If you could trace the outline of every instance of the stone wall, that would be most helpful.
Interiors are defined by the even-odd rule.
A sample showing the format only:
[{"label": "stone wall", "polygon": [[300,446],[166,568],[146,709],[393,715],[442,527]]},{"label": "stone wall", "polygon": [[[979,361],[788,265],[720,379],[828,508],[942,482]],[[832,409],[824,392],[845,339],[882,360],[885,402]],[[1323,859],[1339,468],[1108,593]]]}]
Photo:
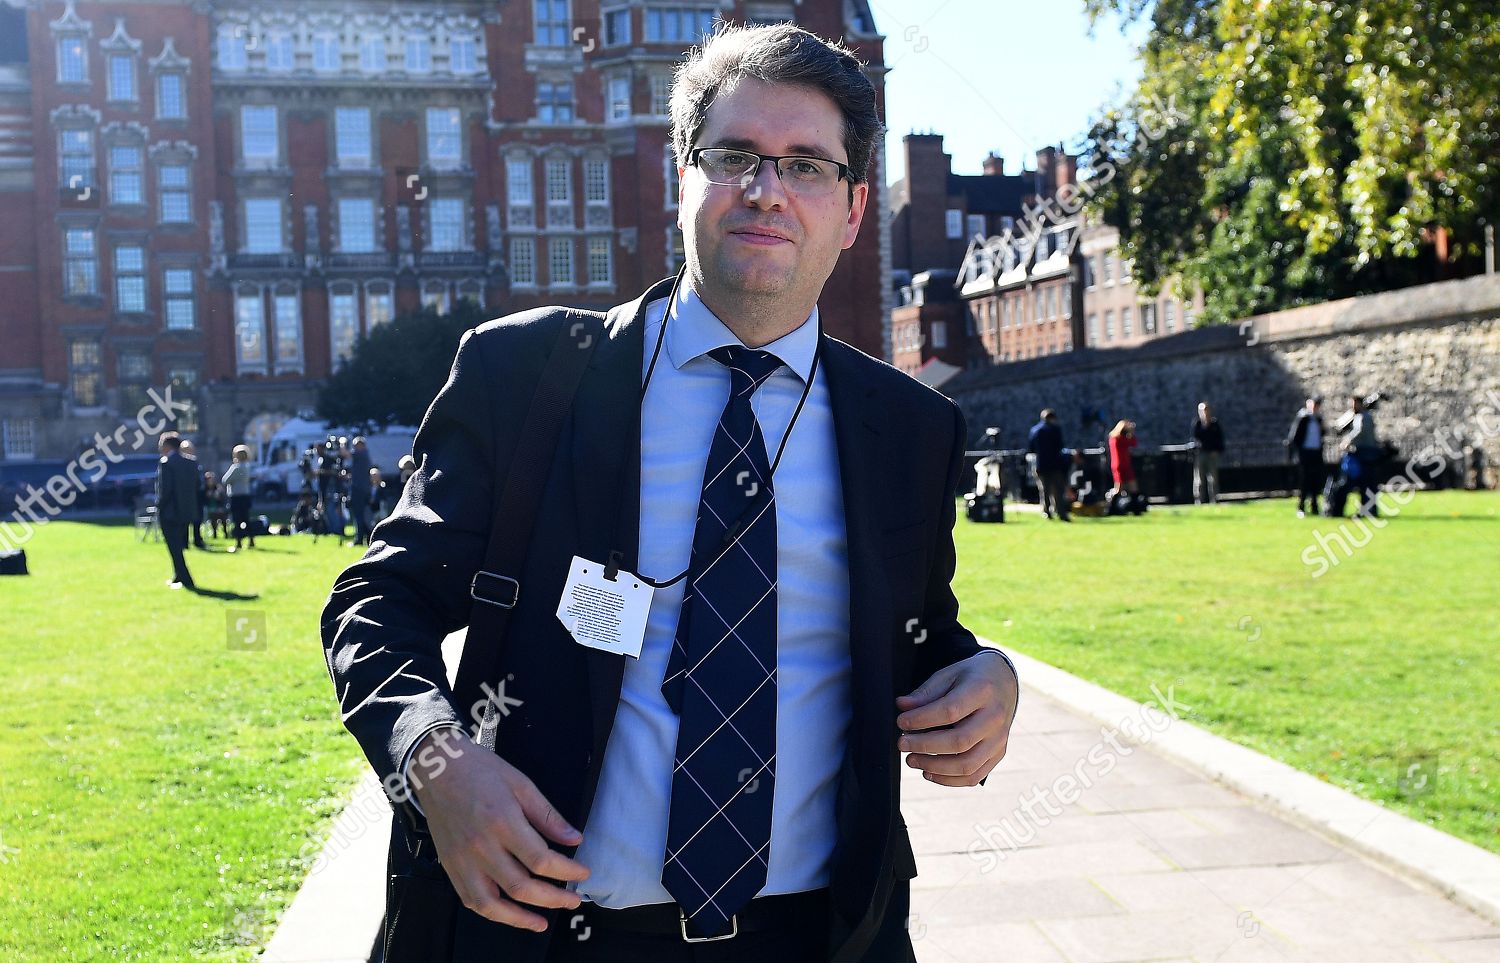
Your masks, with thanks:
[{"label": "stone wall", "polygon": [[[1254,464],[1281,457],[1281,443],[1296,411],[1309,395],[1323,395],[1329,425],[1345,410],[1350,393],[1383,392],[1387,397],[1375,413],[1380,433],[1410,455],[1435,444],[1461,449],[1465,440],[1482,444],[1489,463],[1500,460],[1500,275],[1428,285],[1257,316],[1237,325],[1198,329],[1128,349],[1090,350],[962,373],[942,387],[964,408],[972,447],[982,445],[985,426],[999,427],[1001,447],[1024,448],[1026,433],[1044,406],[1057,409],[1069,445],[1097,445],[1118,418],[1133,419],[1144,447],[1186,442],[1198,401],[1209,401],[1224,427],[1232,461]],[[1102,422],[1084,423],[1088,414],[1098,412]]]}]

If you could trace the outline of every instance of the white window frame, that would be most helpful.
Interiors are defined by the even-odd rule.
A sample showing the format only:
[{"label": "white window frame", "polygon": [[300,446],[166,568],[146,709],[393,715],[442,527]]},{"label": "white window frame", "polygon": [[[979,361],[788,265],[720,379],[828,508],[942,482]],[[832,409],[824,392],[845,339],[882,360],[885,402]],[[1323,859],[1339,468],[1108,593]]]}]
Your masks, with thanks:
[{"label": "white window frame", "polygon": [[265,325],[266,316],[264,291],[258,287],[241,287],[234,291],[234,328],[236,371],[240,373],[265,373],[268,369],[268,356]]},{"label": "white window frame", "polygon": [[[329,286],[329,327],[330,363],[335,371],[352,357],[354,348],[361,336],[359,294],[358,290],[352,283],[343,282]],[[341,350],[340,342],[344,333],[348,334],[347,350]],[[342,315],[342,307],[346,303],[353,311],[347,317]]]},{"label": "white window frame", "polygon": [[573,236],[563,236],[548,238],[548,279],[550,288],[571,288],[577,286],[576,252]]},{"label": "white window frame", "polygon": [[[111,52],[106,55],[106,74],[107,100],[112,103],[134,103],[139,101],[139,89],[138,66],[134,55],[120,52]],[[122,64],[127,72],[123,79],[128,89],[122,91],[119,86],[121,78],[117,74],[117,70]]]},{"label": "white window frame", "polygon": [[[337,199],[338,232],[337,236],[338,250],[342,253],[373,253],[379,250],[377,205],[373,198],[344,196]],[[361,229],[358,235],[352,233],[356,227]]]},{"label": "white window frame", "polygon": [[[56,53],[57,71],[57,83],[61,85],[86,85],[89,81],[87,37],[82,34],[65,34],[57,37],[54,48]],[[70,66],[76,66],[77,70],[76,75],[71,74]]]},{"label": "white window frame", "polygon": [[[116,312],[122,314],[144,314],[147,309],[148,294],[146,280],[146,251],[144,245],[139,242],[133,241],[114,245],[112,261],[113,282]],[[126,305],[127,296],[134,300],[134,305]],[[133,263],[125,263],[127,258],[132,256],[133,251]]]},{"label": "white window frame", "polygon": [[[156,183],[158,198],[157,211],[159,224],[193,224],[192,199],[192,172],[190,164],[182,160],[171,160],[156,162]],[[183,214],[182,218],[168,217],[169,201],[174,200],[180,196],[182,198]],[[168,184],[168,171],[183,171],[183,184]]]},{"label": "white window frame", "polygon": [[[157,120],[176,121],[185,121],[188,117],[188,87],[185,73],[178,70],[158,72],[155,83],[156,101],[156,116]],[[171,99],[164,94],[168,82],[176,82],[176,104],[179,109],[177,113],[167,113],[163,106]]]},{"label": "white window frame", "polygon": [[[182,265],[167,265],[162,268],[163,327],[169,331],[196,330],[195,290],[196,282],[192,268]],[[179,323],[178,314],[185,303],[188,322],[186,325]],[[185,290],[178,282],[186,280]]]},{"label": "white window frame", "polygon": [[0,421],[0,453],[6,461],[29,461],[35,459],[36,418],[8,418]]},{"label": "white window frame", "polygon": [[[467,206],[463,198],[457,197],[433,198],[428,205],[428,228],[426,250],[434,252],[458,252],[471,250],[467,230]],[[445,214],[442,230],[439,230],[439,211],[456,213],[456,219],[450,223]]]},{"label": "white window frame", "polygon": [[[531,0],[529,5],[533,21],[533,45],[544,47],[565,47],[572,42],[571,32],[572,12],[570,0]],[[539,7],[544,3],[546,8],[545,16],[539,15]],[[560,9],[561,19],[557,18]]]},{"label": "white window frame", "polygon": [[959,209],[946,209],[945,214],[946,239],[951,240],[961,240],[964,236],[963,212]]},{"label": "white window frame", "polygon": [[606,235],[594,235],[587,238],[586,256],[588,271],[588,283],[590,287],[604,288],[613,286],[613,248],[612,239]]},{"label": "white window frame", "polygon": [[[239,120],[240,152],[241,163],[247,167],[266,168],[277,167],[281,155],[280,112],[276,105],[262,104],[241,104]],[[269,138],[270,151],[262,150],[265,138]],[[268,128],[261,125],[267,118],[270,122]],[[252,143],[257,150],[252,153]]]},{"label": "white window frame", "polygon": [[[464,149],[463,115],[460,109],[455,107],[428,107],[425,113],[424,143],[428,167],[440,170],[460,169],[463,165]],[[436,150],[447,142],[447,138],[451,138],[453,146],[452,153]],[[443,129],[450,120],[452,124],[451,130]],[[434,120],[440,120],[436,126]]]},{"label": "white window frame", "polygon": [[[63,252],[63,293],[65,297],[84,297],[95,296],[99,293],[98,272],[98,231],[96,227],[85,225],[68,225],[62,230]],[[75,289],[75,277],[80,283]]]},{"label": "white window frame", "polygon": [[[285,253],[285,213],[281,199],[277,197],[247,197],[242,201],[243,223],[242,252],[249,254],[276,254]],[[275,247],[270,247],[258,240],[260,236],[256,229],[267,227],[258,219],[274,208],[276,214]]]},{"label": "white window frame", "polygon": [[371,168],[374,154],[372,113],[370,107],[354,106],[340,106],[335,109],[334,157],[336,166],[342,169],[367,170]]},{"label": "white window frame", "polygon": [[[272,341],[270,354],[276,373],[303,373],[305,360],[301,302],[301,292],[295,284],[276,286],[271,292],[272,320]],[[288,351],[283,357],[283,347],[289,344],[295,348],[295,352]]]},{"label": "white window frame", "polygon": [[[108,200],[111,205],[141,206],[145,204],[146,191],[145,184],[145,150],[142,144],[134,142],[117,142],[106,144],[106,150],[109,166],[109,191]],[[129,151],[134,153],[134,162],[122,165],[118,163],[116,151]],[[122,183],[134,183],[134,196],[121,197],[128,192],[120,190]]]},{"label": "white window frame", "polygon": [[536,252],[535,237],[511,237],[509,245],[509,269],[512,288],[533,288],[537,287],[536,272]]}]

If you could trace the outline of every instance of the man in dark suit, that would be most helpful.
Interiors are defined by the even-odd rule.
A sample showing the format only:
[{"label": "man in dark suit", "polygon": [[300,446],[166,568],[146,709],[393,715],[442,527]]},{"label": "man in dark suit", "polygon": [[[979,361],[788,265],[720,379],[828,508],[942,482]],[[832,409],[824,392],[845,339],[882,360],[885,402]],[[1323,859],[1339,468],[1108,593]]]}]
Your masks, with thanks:
[{"label": "man in dark suit", "polygon": [[1297,517],[1304,517],[1306,503],[1310,498],[1312,514],[1319,514],[1318,500],[1324,485],[1325,465],[1323,452],[1326,430],[1321,413],[1321,397],[1309,397],[1304,408],[1297,413],[1285,442],[1290,454],[1297,460],[1299,480]]},{"label": "man in dark suit", "polygon": [[[900,753],[931,782],[957,787],[977,785],[1004,756],[1018,693],[1013,666],[960,625],[953,591],[955,502],[967,440],[963,416],[952,401],[821,331],[815,304],[842,251],[853,244],[866,206],[868,159],[881,132],[874,92],[851,53],[790,25],[722,31],[678,73],[671,102],[686,269],[609,312],[551,463],[524,566],[481,579],[495,492],[508,473],[542,362],[576,315],[546,308],[493,321],[465,334],[449,379],[425,417],[414,444],[418,469],[364,557],[340,576],[322,618],[324,646],[343,714],[394,803],[392,873],[426,879],[387,909],[387,925],[411,926],[445,904],[422,896],[451,883],[464,902],[454,918],[431,918],[431,944],[406,958],[471,961],[913,960],[906,920],[915,861],[899,809]],[[476,745],[466,728],[476,707],[459,704],[447,680],[439,641],[468,624],[474,599],[513,607],[494,682],[495,753]],[[559,619],[559,603],[579,575],[616,558],[619,582],[655,588],[626,654],[602,648]]]},{"label": "man in dark suit", "polygon": [[1070,505],[1066,490],[1071,457],[1064,446],[1063,435],[1055,411],[1049,408],[1040,413],[1040,421],[1030,429],[1027,452],[1035,457],[1034,468],[1044,515],[1048,518],[1056,517],[1065,522],[1070,521]]},{"label": "man in dark suit", "polygon": [[194,583],[185,563],[184,553],[188,543],[189,529],[198,512],[197,488],[200,477],[194,460],[186,458],[180,451],[181,439],[177,433],[168,431],[160,436],[158,445],[160,454],[157,473],[157,516],[162,535],[172,560],[174,575],[167,585],[173,589],[194,588]]}]

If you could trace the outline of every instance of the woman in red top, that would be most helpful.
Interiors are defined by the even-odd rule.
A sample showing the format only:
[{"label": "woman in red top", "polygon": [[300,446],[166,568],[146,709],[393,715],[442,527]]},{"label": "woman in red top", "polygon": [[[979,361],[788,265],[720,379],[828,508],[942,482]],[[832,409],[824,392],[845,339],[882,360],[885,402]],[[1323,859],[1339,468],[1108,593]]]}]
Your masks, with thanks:
[{"label": "woman in red top", "polygon": [[1133,465],[1132,450],[1137,444],[1133,422],[1121,419],[1110,432],[1108,444],[1115,486],[1114,490],[1108,494],[1112,499],[1123,491],[1132,494],[1139,493]]}]

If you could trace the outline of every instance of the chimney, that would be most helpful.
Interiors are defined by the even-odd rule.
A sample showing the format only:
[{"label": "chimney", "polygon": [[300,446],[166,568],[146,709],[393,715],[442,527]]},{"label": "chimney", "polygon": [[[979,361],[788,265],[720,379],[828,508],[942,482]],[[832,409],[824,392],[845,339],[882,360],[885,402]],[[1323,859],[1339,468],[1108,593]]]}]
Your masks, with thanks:
[{"label": "chimney", "polygon": [[1057,152],[1056,148],[1049,146],[1036,151],[1036,160],[1035,185],[1037,194],[1045,196],[1051,194],[1054,189],[1054,164]]},{"label": "chimney", "polygon": [[1005,172],[1004,167],[1004,158],[991,151],[984,160],[982,166],[982,171],[985,176],[1003,176]]}]

